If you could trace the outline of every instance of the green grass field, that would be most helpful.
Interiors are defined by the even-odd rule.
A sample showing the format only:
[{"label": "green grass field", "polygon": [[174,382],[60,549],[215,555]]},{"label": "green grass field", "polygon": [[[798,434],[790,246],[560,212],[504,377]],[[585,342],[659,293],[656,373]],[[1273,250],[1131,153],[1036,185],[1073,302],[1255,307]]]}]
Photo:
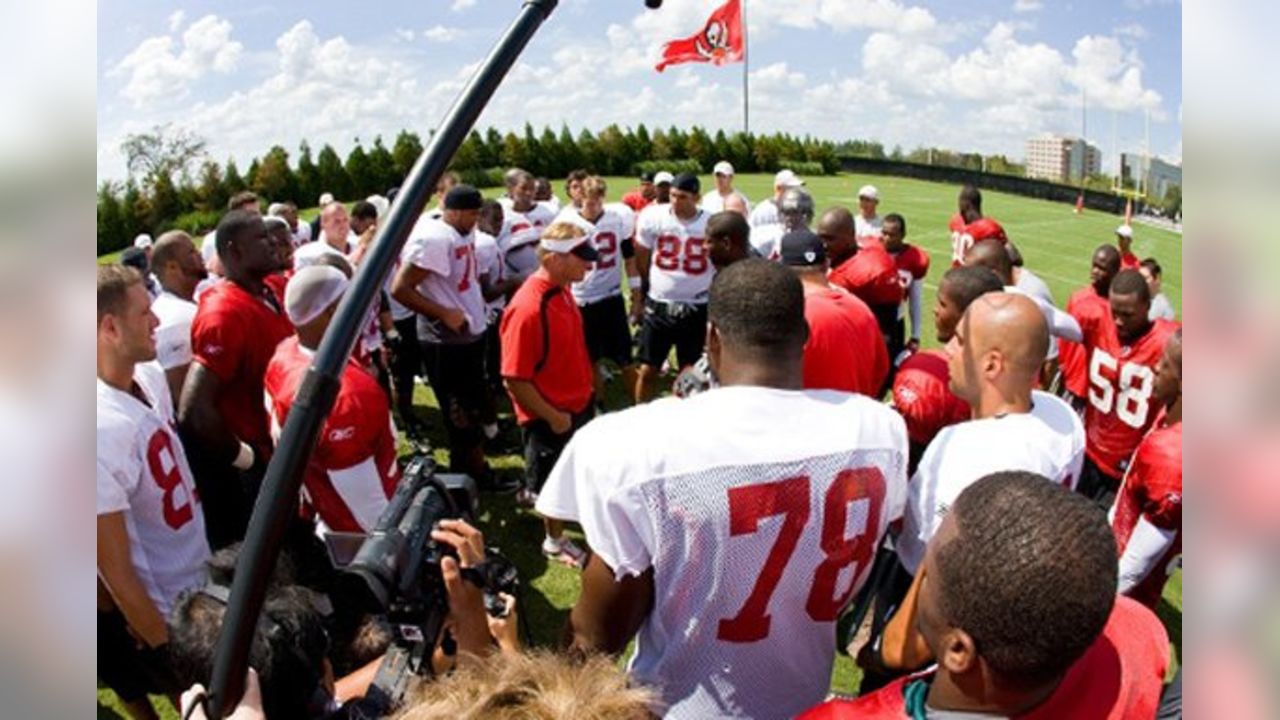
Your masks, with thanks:
[{"label": "green grass field", "polygon": [[[1087,283],[1091,253],[1098,244],[1112,242],[1119,217],[1095,212],[1074,215],[1070,206],[984,191],[984,212],[1001,222],[1026,259],[1027,266],[1046,281],[1061,307],[1071,292]],[[480,523],[489,542],[497,546],[518,565],[524,585],[523,608],[536,645],[554,645],[581,587],[577,572],[546,560],[538,550],[542,536],[541,523],[533,514],[515,507],[510,496],[483,496]],[[938,345],[930,327],[937,280],[949,266],[951,249],[947,223],[954,211],[958,187],[898,178],[841,175],[808,180],[819,211],[837,204],[856,208],[856,190],[867,182],[877,185],[881,196],[880,213],[899,212],[908,222],[908,241],[924,247],[931,254],[931,268],[926,283],[923,344]],[[1135,227],[1134,252],[1140,257],[1155,256],[1164,268],[1164,291],[1180,314],[1181,286],[1181,235],[1140,225]],[[1174,643],[1175,665],[1181,661],[1181,572],[1167,585],[1159,612]],[[506,427],[493,446],[489,460],[500,473],[519,473],[522,467],[516,430]],[[430,426],[433,447],[445,445],[438,407],[429,388],[419,387],[415,399],[421,413]],[[846,655],[838,654],[832,676],[832,689],[846,694],[855,691],[861,674]],[[739,177],[737,185],[755,202],[771,192],[771,176],[755,175]],[[110,690],[98,688],[98,717],[114,717],[120,705]],[[617,198],[635,184],[630,178],[609,178],[610,198]],[[621,394],[617,387],[610,387],[610,406],[618,406]],[[168,717],[176,717],[164,700],[156,699]],[[704,188],[712,188],[711,177],[703,177]],[[437,460],[444,461],[444,451],[436,451]],[[314,209],[301,213],[312,218]],[[485,192],[496,196],[497,188]]]}]

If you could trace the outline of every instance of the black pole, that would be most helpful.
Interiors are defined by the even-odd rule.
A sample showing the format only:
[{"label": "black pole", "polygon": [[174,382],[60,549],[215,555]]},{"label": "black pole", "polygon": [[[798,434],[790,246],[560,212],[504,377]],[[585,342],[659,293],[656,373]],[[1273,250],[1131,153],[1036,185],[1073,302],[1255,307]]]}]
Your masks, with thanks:
[{"label": "black pole", "polygon": [[209,717],[223,718],[231,711],[241,698],[249,650],[268,584],[299,489],[306,462],[314,448],[316,436],[336,397],[341,373],[370,308],[440,178],[486,104],[533,35],[557,5],[557,0],[526,0],[519,13],[449,111],[414,166],[391,207],[387,222],[379,229],[370,253],[366,256],[319,347],[314,361],[299,389],[255,505],[235,573],[214,661],[208,696]]}]

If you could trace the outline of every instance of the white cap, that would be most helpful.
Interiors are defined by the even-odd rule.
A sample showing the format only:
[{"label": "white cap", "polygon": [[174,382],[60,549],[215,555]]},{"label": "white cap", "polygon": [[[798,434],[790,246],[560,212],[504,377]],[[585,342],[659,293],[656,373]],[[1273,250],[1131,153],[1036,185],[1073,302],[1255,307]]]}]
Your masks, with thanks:
[{"label": "white cap", "polygon": [[775,174],[774,187],[780,187],[787,188],[804,186],[805,182],[790,169],[784,169]]},{"label": "white cap", "polygon": [[1128,224],[1123,224],[1118,226],[1115,231],[1116,235],[1121,236],[1127,238],[1133,238],[1133,233],[1132,229]]},{"label": "white cap", "polygon": [[722,160],[716,163],[713,169],[713,174],[718,175],[723,175],[732,176],[735,174],[733,166],[727,161]]},{"label": "white cap", "polygon": [[267,215],[273,217],[280,217],[284,213],[286,206],[284,203],[278,202],[273,202],[268,206]]},{"label": "white cap", "polygon": [[878,191],[876,187],[872,185],[863,185],[858,192],[858,198],[866,198],[874,200],[878,202],[879,198]]},{"label": "white cap", "polygon": [[665,171],[660,171],[655,174],[653,182],[656,185],[665,183],[670,184],[674,182],[674,177],[672,173]]},{"label": "white cap", "polygon": [[366,201],[373,205],[377,212],[377,216],[379,220],[384,219],[389,210],[390,204],[389,200],[385,197],[379,194],[375,194],[366,198]]},{"label": "white cap", "polygon": [[319,207],[323,207],[333,202],[335,198],[332,194],[333,193],[325,192],[320,195],[318,202]]},{"label": "white cap", "polygon": [[133,244],[134,247],[143,249],[151,247],[153,244],[153,239],[149,234],[141,233],[135,237]]},{"label": "white cap", "polygon": [[285,308],[290,321],[296,326],[305,325],[317,317],[342,296],[350,282],[343,271],[328,265],[313,265],[298,270],[288,281],[285,293]]}]

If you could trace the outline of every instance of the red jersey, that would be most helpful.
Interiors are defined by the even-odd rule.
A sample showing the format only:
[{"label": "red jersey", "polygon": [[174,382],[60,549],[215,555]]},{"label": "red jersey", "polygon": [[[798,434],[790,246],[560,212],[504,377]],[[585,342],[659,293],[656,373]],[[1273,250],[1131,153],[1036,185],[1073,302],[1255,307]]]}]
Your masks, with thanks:
[{"label": "red jersey", "polygon": [[985,217],[980,218],[970,223],[966,223],[961,215],[957,213],[952,218],[949,225],[953,247],[953,260],[952,267],[958,267],[962,265],[965,254],[975,243],[987,239],[996,239],[1003,243],[1007,243],[1008,239],[1003,227],[993,219]]},{"label": "red jersey", "polygon": [[899,282],[897,265],[894,260],[882,247],[871,246],[858,250],[854,255],[829,272],[828,280],[832,283],[855,295],[869,305],[899,304],[903,298],[903,289]]},{"label": "red jersey", "polygon": [[286,288],[289,278],[292,277],[294,271],[291,269],[287,271],[272,273],[263,279],[263,284],[270,289],[279,303],[283,308]]},{"label": "red jersey", "polygon": [[[394,492],[401,475],[397,460],[395,434],[386,395],[373,377],[351,357],[343,370],[337,396],[321,430],[304,476],[304,491],[309,502],[329,529],[340,532],[366,532],[372,529]],[[280,343],[267,368],[264,380],[264,389],[268,397],[273,433],[278,433],[286,421],[298,390],[313,360],[313,352],[301,346],[296,335]]]},{"label": "red jersey", "polygon": [[805,315],[810,331],[804,350],[804,388],[809,389],[832,389],[878,397],[889,368],[887,349],[875,317],[868,306],[856,297],[840,290],[829,290],[805,293]]},{"label": "red jersey", "polygon": [[1112,521],[1120,555],[1123,556],[1136,528],[1144,521],[1158,530],[1175,533],[1173,542],[1149,570],[1148,574],[1126,594],[1154,610],[1158,603],[1175,561],[1181,555],[1182,485],[1182,422],[1164,426],[1162,417],[1138,446],[1115,502]]},{"label": "red jersey", "polygon": [[915,353],[900,365],[895,376],[892,391],[894,408],[904,417],[909,438],[914,445],[927,446],[942,428],[971,419],[971,407],[963,400],[953,394],[950,389],[948,359],[945,353],[937,350],[929,350]]},{"label": "red jersey", "polygon": [[[580,311],[568,289],[555,286],[542,268],[522,284],[503,314],[500,326],[501,354],[501,375],[506,378],[530,381],[545,401],[560,411],[576,414],[586,408],[593,394],[593,367],[588,354]],[[526,424],[539,419],[511,396],[518,423]],[[546,293],[554,293],[544,304],[543,300]]]},{"label": "red jersey", "polygon": [[931,257],[925,250],[917,246],[907,244],[896,252],[888,252],[894,261],[898,274],[900,284],[905,292],[912,282],[916,280],[922,280],[927,274]]},{"label": "red jersey", "polygon": [[[1087,336],[1089,329],[1112,324],[1109,300],[1099,295],[1091,285],[1080,289],[1071,295],[1065,310],[1076,319]],[[1081,344],[1058,338],[1059,354],[1059,363],[1066,389],[1077,397],[1083,398],[1087,392],[1088,379],[1084,349]]]},{"label": "red jersey", "polygon": [[641,190],[637,188],[623,195],[621,202],[629,207],[636,213],[638,213],[650,204],[652,200],[645,198]]},{"label": "red jersey", "polygon": [[[1169,641],[1163,626],[1152,612],[1129,598],[1118,597],[1103,632],[1070,669],[1050,697],[1029,712],[1017,716],[1018,720],[1126,720],[1154,717],[1160,698],[1169,655]],[[861,698],[831,700],[799,715],[798,720],[903,720],[913,717],[913,711],[924,714],[925,695],[920,696],[920,707],[908,709],[905,694],[908,685],[918,682],[931,682],[935,671],[931,670],[902,678]]]},{"label": "red jersey", "polygon": [[230,432],[242,441],[251,445],[260,458],[269,458],[272,445],[263,398],[263,379],[268,364],[279,342],[292,335],[294,330],[275,295],[269,290],[256,297],[234,282],[224,280],[216,283],[201,295],[192,325],[193,360],[200,363],[220,380],[221,386],[216,401],[218,411]]},{"label": "red jersey", "polygon": [[1121,252],[1121,270],[1131,269],[1137,270],[1141,267],[1141,262],[1139,258],[1131,252]]},{"label": "red jersey", "polygon": [[1154,422],[1157,412],[1151,405],[1151,394],[1154,384],[1155,370],[1169,338],[1178,327],[1176,323],[1164,320],[1156,320],[1146,334],[1128,346],[1122,346],[1112,322],[1084,329],[1084,343],[1088,364],[1088,390],[1084,421],[1086,434],[1086,454],[1102,471],[1113,477],[1121,477],[1135,448]]}]

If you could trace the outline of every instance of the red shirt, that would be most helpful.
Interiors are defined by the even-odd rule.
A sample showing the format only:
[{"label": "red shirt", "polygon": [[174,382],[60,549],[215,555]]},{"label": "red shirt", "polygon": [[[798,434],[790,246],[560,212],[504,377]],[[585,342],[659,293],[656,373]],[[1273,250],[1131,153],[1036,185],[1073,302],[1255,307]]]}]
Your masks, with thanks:
[{"label": "red shirt", "polygon": [[926,251],[916,245],[904,244],[897,252],[887,251],[893,259],[898,272],[899,280],[905,292],[913,281],[923,279],[927,274],[930,261],[930,256]]},{"label": "red shirt", "polygon": [[869,305],[899,304],[903,298],[903,290],[898,278],[897,266],[893,258],[881,247],[871,246],[859,250],[851,257],[829,272],[829,281],[855,295]]},{"label": "red shirt", "polygon": [[1122,346],[1113,321],[1084,329],[1084,343],[1088,365],[1087,400],[1084,419],[1087,456],[1111,477],[1121,477],[1135,448],[1156,419],[1157,408],[1152,407],[1151,393],[1154,385],[1154,371],[1169,338],[1179,325],[1165,320],[1156,320],[1144,336],[1127,346]]},{"label": "red shirt", "polygon": [[810,331],[804,350],[804,388],[809,389],[832,389],[878,397],[888,371],[889,363],[887,350],[875,317],[865,303],[854,296],[840,290],[832,289],[805,293],[805,315]]},{"label": "red shirt", "polygon": [[[341,532],[366,532],[371,530],[395,489],[400,478],[395,439],[387,397],[375,379],[351,357],[343,370],[337,396],[321,430],[304,476],[304,488],[310,504],[330,529]],[[297,392],[313,360],[313,353],[301,347],[295,335],[280,343],[266,370],[263,387],[269,398],[273,432],[278,432],[286,422]]]},{"label": "red shirt", "polygon": [[971,406],[951,392],[949,385],[949,371],[947,355],[939,350],[928,350],[915,353],[900,365],[895,376],[892,390],[894,407],[904,417],[910,441],[916,445],[927,446],[942,428],[971,419]]},{"label": "red shirt", "polygon": [[[500,326],[501,352],[501,375],[505,378],[531,381],[544,400],[557,409],[569,413],[577,413],[586,408],[593,394],[593,369],[587,350],[581,314],[568,289],[555,286],[541,267],[521,285],[503,314]],[[511,396],[519,424],[526,424],[539,419]],[[543,296],[548,292],[555,293],[546,304],[545,319],[547,326],[544,335],[544,314],[541,310]],[[548,342],[544,350],[544,336]],[[545,357],[541,367],[536,366]]]},{"label": "red shirt", "polygon": [[193,359],[203,365],[222,382],[216,401],[217,409],[229,431],[242,441],[248,443],[260,457],[269,458],[272,446],[263,399],[263,377],[277,344],[295,331],[274,294],[256,297],[235,283],[223,279],[201,294],[192,326]]},{"label": "red shirt", "polygon": [[652,200],[645,198],[641,190],[637,188],[623,195],[621,202],[631,208],[634,212],[638,213],[650,204]]},{"label": "red shirt", "polygon": [[1121,270],[1130,269],[1138,270],[1141,266],[1141,262],[1139,258],[1131,252],[1123,252],[1121,255]]},{"label": "red shirt", "polygon": [[1156,528],[1176,533],[1174,542],[1142,581],[1129,592],[1129,596],[1154,610],[1160,599],[1174,559],[1181,555],[1182,485],[1182,422],[1164,426],[1162,417],[1137,448],[1115,503],[1112,525],[1117,539],[1118,551],[1122,556],[1140,520],[1144,520]]},{"label": "red shirt", "polygon": [[284,305],[285,292],[289,278],[292,277],[294,271],[291,269],[287,271],[273,273],[264,278],[263,284],[268,287],[275,296],[282,308]]},{"label": "red shirt", "polygon": [[965,223],[963,217],[957,213],[952,218],[949,225],[953,246],[953,260],[952,267],[958,267],[962,265],[964,256],[975,243],[987,239],[996,239],[1003,243],[1007,243],[1008,239],[1003,227],[996,221],[990,218],[982,217],[970,223]]},{"label": "red shirt", "polygon": [[[1168,637],[1158,618],[1150,611],[1129,598],[1118,597],[1103,632],[1069,670],[1051,696],[1030,712],[1017,716],[1018,720],[1129,720],[1154,717],[1160,698],[1169,655]],[[931,679],[933,670],[900,679],[872,693],[853,700],[840,699],[828,701],[798,716],[798,720],[901,720],[909,717],[904,696],[906,685],[919,679]]]},{"label": "red shirt", "polygon": [[[1104,324],[1112,324],[1109,300],[1099,295],[1091,285],[1080,289],[1071,295],[1065,310],[1076,319],[1084,332]],[[1083,398],[1087,391],[1088,380],[1084,349],[1082,344],[1059,338],[1059,362],[1065,386],[1074,396]]]}]

